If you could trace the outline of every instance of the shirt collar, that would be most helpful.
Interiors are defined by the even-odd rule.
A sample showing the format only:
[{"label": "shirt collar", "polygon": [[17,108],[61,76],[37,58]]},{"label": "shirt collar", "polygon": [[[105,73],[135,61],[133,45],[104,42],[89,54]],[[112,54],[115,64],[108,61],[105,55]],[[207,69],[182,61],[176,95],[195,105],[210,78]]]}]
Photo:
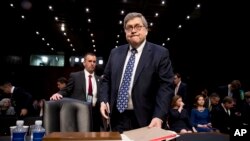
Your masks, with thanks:
[{"label": "shirt collar", "polygon": [[[136,47],[137,53],[141,53],[146,43],[146,40],[144,40],[142,44],[137,48]],[[129,49],[129,50],[133,49],[133,48],[130,44]]]},{"label": "shirt collar", "polygon": [[11,95],[14,91],[15,86],[12,86],[11,91]]},{"label": "shirt collar", "polygon": [[91,75],[86,69],[84,69],[84,74],[85,72],[86,76],[92,75],[93,77],[94,75],[94,71]]}]

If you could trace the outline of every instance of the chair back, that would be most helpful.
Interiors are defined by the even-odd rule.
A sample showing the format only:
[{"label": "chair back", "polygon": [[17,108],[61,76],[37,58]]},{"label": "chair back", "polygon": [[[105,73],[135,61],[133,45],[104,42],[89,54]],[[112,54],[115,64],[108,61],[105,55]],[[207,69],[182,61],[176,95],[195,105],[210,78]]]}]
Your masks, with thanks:
[{"label": "chair back", "polygon": [[45,101],[44,105],[43,122],[44,126],[46,130],[46,134],[48,134],[52,132],[88,132],[92,130],[92,111],[91,104],[89,103],[74,99],[70,98],[63,98],[63,99],[55,101]]}]

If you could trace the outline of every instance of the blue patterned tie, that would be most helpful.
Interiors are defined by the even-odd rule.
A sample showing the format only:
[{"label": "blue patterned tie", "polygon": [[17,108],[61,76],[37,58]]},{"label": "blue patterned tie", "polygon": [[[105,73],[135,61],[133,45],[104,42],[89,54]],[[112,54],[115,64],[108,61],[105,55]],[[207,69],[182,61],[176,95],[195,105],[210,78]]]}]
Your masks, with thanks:
[{"label": "blue patterned tie", "polygon": [[135,55],[137,52],[136,48],[131,50],[131,55],[127,63],[127,64],[124,74],[122,82],[119,90],[117,102],[117,105],[116,105],[119,112],[122,113],[128,106],[128,92],[130,84],[132,74],[134,66],[135,59]]}]

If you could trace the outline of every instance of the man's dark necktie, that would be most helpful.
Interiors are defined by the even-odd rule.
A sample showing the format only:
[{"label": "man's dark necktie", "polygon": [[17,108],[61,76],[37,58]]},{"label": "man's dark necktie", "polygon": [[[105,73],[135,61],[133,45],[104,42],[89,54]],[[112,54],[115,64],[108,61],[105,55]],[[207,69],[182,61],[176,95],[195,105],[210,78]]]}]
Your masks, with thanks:
[{"label": "man's dark necktie", "polygon": [[89,77],[89,81],[87,82],[89,82],[88,93],[89,96],[93,96],[93,91],[91,77],[92,79],[92,75],[87,76]]},{"label": "man's dark necktie", "polygon": [[127,64],[122,81],[118,94],[117,105],[116,105],[118,110],[120,113],[124,112],[124,111],[128,106],[128,96],[129,98],[128,92],[131,81],[131,78],[134,66],[135,60],[135,55],[137,52],[136,48],[131,50],[131,55],[127,63]]}]

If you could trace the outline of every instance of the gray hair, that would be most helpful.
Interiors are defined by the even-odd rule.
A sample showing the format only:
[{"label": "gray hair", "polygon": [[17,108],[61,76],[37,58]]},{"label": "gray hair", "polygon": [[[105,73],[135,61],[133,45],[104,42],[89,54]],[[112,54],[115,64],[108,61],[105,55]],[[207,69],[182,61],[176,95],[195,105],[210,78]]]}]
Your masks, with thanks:
[{"label": "gray hair", "polygon": [[140,13],[134,12],[130,12],[132,13],[128,13],[125,17],[124,20],[123,24],[124,22],[124,28],[125,28],[128,21],[133,19],[136,18],[136,17],[141,18],[143,24],[147,29],[148,27],[148,25],[147,21],[144,16]]},{"label": "gray hair", "polygon": [[0,106],[3,106],[5,102],[6,102],[10,103],[11,101],[11,99],[7,98],[3,98],[0,102]]}]

